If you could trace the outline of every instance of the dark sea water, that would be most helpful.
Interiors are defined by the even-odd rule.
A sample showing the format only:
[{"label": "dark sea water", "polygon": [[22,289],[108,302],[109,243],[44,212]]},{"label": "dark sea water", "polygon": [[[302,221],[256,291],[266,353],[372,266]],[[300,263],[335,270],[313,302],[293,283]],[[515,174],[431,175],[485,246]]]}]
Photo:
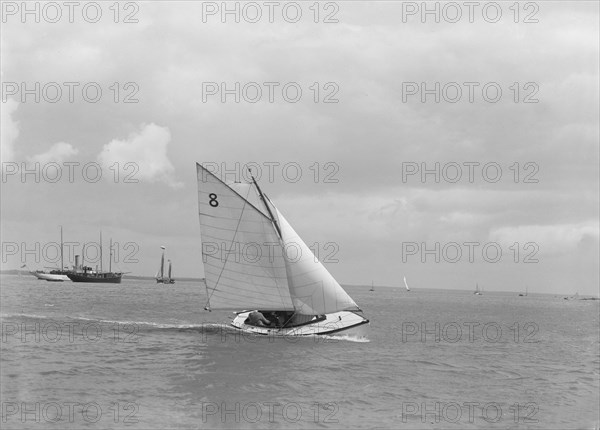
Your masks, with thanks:
[{"label": "dark sea water", "polygon": [[227,326],[232,313],[203,311],[205,296],[203,284],[182,281],[168,287],[148,281],[125,280],[119,285],[50,283],[27,276],[2,276],[1,281],[2,350],[0,363],[2,415],[1,428],[62,429],[128,428],[133,429],[204,428],[536,428],[545,429],[598,428],[600,396],[599,302],[545,295],[485,292],[481,297],[465,291],[376,288],[376,292],[368,292],[369,286],[346,288],[371,321],[368,340],[340,337],[295,339],[242,336]]}]

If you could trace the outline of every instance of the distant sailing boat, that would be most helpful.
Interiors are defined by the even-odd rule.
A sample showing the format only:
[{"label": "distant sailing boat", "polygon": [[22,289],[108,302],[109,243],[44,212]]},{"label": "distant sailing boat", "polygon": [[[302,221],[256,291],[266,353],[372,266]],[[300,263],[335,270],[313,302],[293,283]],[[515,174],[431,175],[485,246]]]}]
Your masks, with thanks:
[{"label": "distant sailing boat", "polygon": [[164,262],[165,246],[164,246],[159,247],[163,250],[161,258],[160,267],[156,275],[156,282],[159,283],[163,283],[164,279]]},{"label": "distant sailing boat", "polygon": [[[235,328],[251,333],[278,336],[295,336],[320,335],[349,330],[361,336],[360,326],[369,323],[358,306],[314,255],[267,196],[263,193],[252,176],[252,182],[227,184],[197,162],[197,174],[200,230],[202,241],[202,256],[208,300],[205,310],[220,309],[238,310],[231,324]],[[293,244],[300,252],[296,255],[289,255],[286,248]]]},{"label": "distant sailing boat", "polygon": [[475,295],[482,295],[482,290],[480,290],[480,287],[479,289],[478,284],[476,284],[476,288],[474,292]]},{"label": "distant sailing boat", "polygon": [[372,280],[372,285],[370,289],[368,290],[372,292],[375,291],[373,282]]},{"label": "distant sailing boat", "polygon": [[[74,282],[97,283],[121,283],[122,273],[118,272],[114,273],[112,271],[112,253],[113,255],[112,238],[110,242],[109,272],[103,272],[102,265],[102,234],[100,231],[100,271],[94,271],[91,267],[85,266],[82,261],[82,267],[75,267],[75,271],[67,273],[67,276]],[[82,256],[85,255],[83,248],[82,252]]]},{"label": "distant sailing boat", "polygon": [[168,274],[166,277],[164,274],[164,270],[165,250],[165,246],[161,246],[162,252],[160,267],[157,273],[156,278],[156,283],[170,284],[174,284],[175,280],[172,277],[172,267],[171,260],[168,260],[169,267],[168,268]]},{"label": "distant sailing boat", "polygon": [[61,225],[60,228],[60,236],[61,244],[60,248],[61,262],[61,269],[56,270],[56,269],[49,271],[51,272],[37,271],[28,271],[33,275],[39,279],[48,281],[53,282],[58,282],[67,281],[70,279],[67,275],[69,271],[64,269],[63,248],[63,230]]},{"label": "distant sailing boat", "polygon": [[406,278],[404,275],[404,281],[405,287],[408,293],[409,292],[411,291],[407,283]]},{"label": "distant sailing boat", "polygon": [[526,290],[525,294],[521,293],[519,293],[519,296],[527,296],[528,294],[528,290],[526,286]]},{"label": "distant sailing boat", "polygon": [[167,278],[164,282],[164,283],[173,284],[176,282],[172,276],[172,265],[171,260],[168,260],[169,266],[168,270],[168,274]]}]

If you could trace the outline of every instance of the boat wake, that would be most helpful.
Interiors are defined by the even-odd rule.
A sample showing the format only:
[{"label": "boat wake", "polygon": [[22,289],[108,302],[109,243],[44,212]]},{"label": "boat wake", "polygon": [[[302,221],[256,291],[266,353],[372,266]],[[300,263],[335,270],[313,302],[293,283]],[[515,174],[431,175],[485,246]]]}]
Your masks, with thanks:
[{"label": "boat wake", "polygon": [[319,336],[319,337],[336,341],[341,340],[350,342],[361,343],[369,343],[370,341],[369,339],[363,336],[343,335],[345,334],[337,335],[333,334],[335,335],[323,335]]},{"label": "boat wake", "polygon": [[71,324],[80,322],[82,324],[101,324],[115,326],[135,326],[139,329],[144,330],[160,330],[197,331],[205,333],[220,332],[224,330],[234,332],[238,331],[227,324],[211,323],[164,323],[145,321],[117,320],[84,317],[80,316],[67,316],[61,317],[22,313],[12,313],[10,314],[0,314],[0,319],[7,320],[21,320],[25,319],[32,320],[44,320],[54,323],[58,323],[62,322]]},{"label": "boat wake", "polygon": [[[90,325],[104,325],[106,329],[114,329],[118,327],[128,332],[134,333],[172,331],[196,333],[206,335],[219,335],[224,336],[228,335],[247,336],[261,338],[266,336],[246,332],[235,328],[228,324],[224,323],[204,322],[206,323],[165,323],[146,321],[116,320],[109,319],[91,318],[79,316],[66,316],[59,318],[55,316],[49,316],[21,313],[19,314],[1,314],[0,319],[5,321],[16,320],[20,323],[28,324],[25,320],[33,321],[34,325],[39,320],[43,326],[45,320],[50,324],[78,324],[83,326]],[[340,334],[323,335],[291,336],[274,336],[272,337],[292,338],[296,339],[307,338],[323,339],[327,342],[345,341],[359,343],[367,343],[371,341],[364,336],[353,334]]]}]

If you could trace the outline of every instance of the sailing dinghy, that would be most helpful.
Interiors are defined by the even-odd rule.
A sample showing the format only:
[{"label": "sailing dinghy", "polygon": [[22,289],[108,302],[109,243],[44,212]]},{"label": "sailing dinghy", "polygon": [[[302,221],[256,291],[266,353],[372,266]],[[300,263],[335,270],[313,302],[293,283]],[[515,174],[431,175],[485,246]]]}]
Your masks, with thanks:
[{"label": "sailing dinghy", "polygon": [[[251,182],[227,184],[197,162],[199,213],[203,263],[208,300],[205,309],[233,310],[236,314],[231,324],[235,328],[255,334],[278,336],[294,336],[323,335],[341,332],[353,336],[364,337],[368,322],[358,306],[314,255],[271,201],[261,190],[253,177]],[[268,320],[268,324],[251,324],[253,312],[259,312]]]}]

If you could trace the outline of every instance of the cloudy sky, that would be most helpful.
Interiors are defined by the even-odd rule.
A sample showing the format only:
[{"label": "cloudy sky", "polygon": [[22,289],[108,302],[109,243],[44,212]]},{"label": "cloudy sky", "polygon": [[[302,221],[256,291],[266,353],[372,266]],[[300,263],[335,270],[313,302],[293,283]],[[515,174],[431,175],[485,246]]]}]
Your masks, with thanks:
[{"label": "cloudy sky", "polygon": [[99,231],[115,241],[117,268],[139,275],[155,275],[160,257],[160,245],[165,245],[178,276],[202,277],[195,162],[208,163],[231,180],[250,162],[263,189],[341,284],[400,285],[404,274],[414,288],[473,289],[476,283],[488,290],[597,295],[599,282],[599,168],[599,14],[597,2],[523,2],[516,8],[512,2],[483,3],[471,10],[462,4],[427,3],[432,13],[421,11],[421,2],[323,2],[227,3],[230,13],[224,13],[221,2],[170,2],[80,3],[71,10],[58,2],[24,15],[20,2],[3,2],[2,29],[1,203],[2,269],[54,266],[60,224],[74,253],[81,253],[81,243],[97,241]]}]

